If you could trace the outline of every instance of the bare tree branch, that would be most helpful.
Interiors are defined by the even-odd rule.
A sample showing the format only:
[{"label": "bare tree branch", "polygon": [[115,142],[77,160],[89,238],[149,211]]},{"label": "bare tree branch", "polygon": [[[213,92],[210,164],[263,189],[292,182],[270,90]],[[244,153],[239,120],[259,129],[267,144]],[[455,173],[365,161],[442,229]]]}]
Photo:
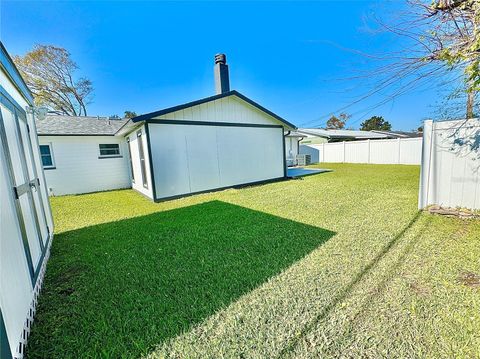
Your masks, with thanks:
[{"label": "bare tree branch", "polygon": [[74,79],[74,74],[78,67],[76,63],[72,60],[68,51],[63,48],[56,47],[51,45],[35,45],[35,47],[23,57],[15,56],[13,59],[33,94],[37,105],[45,106],[54,111],[69,115],[87,115],[87,106],[91,97],[93,90],[92,82],[85,78]]}]

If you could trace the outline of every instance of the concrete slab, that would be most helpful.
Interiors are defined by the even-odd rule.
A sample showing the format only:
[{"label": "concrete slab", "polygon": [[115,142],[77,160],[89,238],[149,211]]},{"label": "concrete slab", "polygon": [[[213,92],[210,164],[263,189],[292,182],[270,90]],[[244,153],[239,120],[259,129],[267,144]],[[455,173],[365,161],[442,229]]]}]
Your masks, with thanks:
[{"label": "concrete slab", "polygon": [[322,173],[326,172],[330,172],[332,170],[326,169],[317,169],[298,167],[292,167],[287,169],[287,177],[295,178],[300,177]]}]

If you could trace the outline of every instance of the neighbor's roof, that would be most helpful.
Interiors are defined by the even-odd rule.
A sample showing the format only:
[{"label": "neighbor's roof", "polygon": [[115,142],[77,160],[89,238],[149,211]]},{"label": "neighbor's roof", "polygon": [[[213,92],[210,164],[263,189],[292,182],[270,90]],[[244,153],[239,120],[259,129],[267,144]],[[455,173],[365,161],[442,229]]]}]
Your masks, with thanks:
[{"label": "neighbor's roof", "polygon": [[306,136],[306,135],[296,131],[291,131],[285,136],[288,137],[297,137],[301,138]]},{"label": "neighbor's roof", "polygon": [[299,128],[298,132],[314,136],[323,137],[329,139],[385,139],[395,137],[390,135],[380,133],[376,133],[371,131],[349,130],[338,130],[307,128]]},{"label": "neighbor's roof", "polygon": [[187,103],[172,107],[167,108],[157,111],[145,114],[132,118],[133,122],[145,121],[163,115],[167,114],[187,108],[230,96],[235,96],[241,99],[260,110],[266,113],[287,126],[292,128],[296,128],[296,126],[250,99],[235,90],[231,91]]},{"label": "neighbor's roof", "polygon": [[402,131],[382,131],[374,130],[370,132],[372,132],[389,135],[393,136],[397,138],[413,138],[422,137],[423,135],[423,133],[422,132],[418,132],[410,131],[412,132]]},{"label": "neighbor's roof", "polygon": [[46,135],[55,136],[62,135],[66,136],[71,135],[84,135],[97,136],[101,135],[112,136],[116,134],[128,121],[128,119],[115,119],[102,117],[84,116],[50,115],[49,113],[44,120],[36,120],[37,131],[38,135]]}]

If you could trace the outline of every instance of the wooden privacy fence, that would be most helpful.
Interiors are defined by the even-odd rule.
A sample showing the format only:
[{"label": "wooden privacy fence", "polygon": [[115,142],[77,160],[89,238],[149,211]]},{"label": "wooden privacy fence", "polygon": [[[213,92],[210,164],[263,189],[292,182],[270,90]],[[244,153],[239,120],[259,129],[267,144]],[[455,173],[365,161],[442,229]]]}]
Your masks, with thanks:
[{"label": "wooden privacy fence", "polygon": [[468,120],[442,121],[437,122],[425,121],[424,130],[423,151],[418,208],[424,208],[430,205],[439,205],[443,207],[458,207],[472,209],[480,209],[480,122],[477,118]]},{"label": "wooden privacy fence", "polygon": [[299,154],[310,154],[312,163],[325,162],[350,163],[392,164],[420,165],[422,152],[422,138],[408,138],[380,140],[370,140],[328,143],[318,144],[300,145]]}]

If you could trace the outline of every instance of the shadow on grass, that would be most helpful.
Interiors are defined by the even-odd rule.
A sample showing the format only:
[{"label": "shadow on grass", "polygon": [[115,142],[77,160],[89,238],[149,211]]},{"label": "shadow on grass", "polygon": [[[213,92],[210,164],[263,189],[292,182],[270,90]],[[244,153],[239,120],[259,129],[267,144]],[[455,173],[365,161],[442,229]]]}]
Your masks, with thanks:
[{"label": "shadow on grass", "polygon": [[220,201],[213,201],[203,204],[85,228],[59,234],[55,238],[44,287],[28,350],[29,357],[137,357],[148,352],[163,341],[180,334],[288,267],[306,255],[334,235],[332,231],[307,225]]},{"label": "shadow on grass", "polygon": [[[290,340],[286,344],[279,354],[278,358],[286,357],[290,353],[295,350],[296,347],[317,324],[318,323],[329,315],[332,310],[340,303],[344,301],[356,288],[376,267],[380,261],[384,259],[391,249],[395,247],[399,241],[399,240],[403,238],[409,229],[413,227],[421,215],[422,211],[417,211],[415,215],[405,227],[384,246],[382,250],[378,252],[350,282],[332,298],[331,302],[323,308],[323,309],[311,322],[304,326],[300,333]],[[380,290],[386,283],[388,279],[401,264],[413,247],[413,242],[410,242],[411,244],[396,263],[391,266],[384,277],[383,283],[382,280],[376,290]]]}]

